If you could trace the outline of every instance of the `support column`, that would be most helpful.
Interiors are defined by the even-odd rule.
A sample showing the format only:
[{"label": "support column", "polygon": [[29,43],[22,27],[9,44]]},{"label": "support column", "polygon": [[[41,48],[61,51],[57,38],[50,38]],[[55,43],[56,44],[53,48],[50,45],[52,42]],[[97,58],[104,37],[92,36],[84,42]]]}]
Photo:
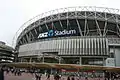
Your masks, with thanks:
[{"label": "support column", "polygon": [[52,67],[51,70],[50,74],[52,75],[53,71],[52,72]]},{"label": "support column", "polygon": [[42,61],[44,64],[44,52],[43,55]]},{"label": "support column", "polygon": [[59,65],[61,62],[61,58],[59,56]]},{"label": "support column", "polygon": [[82,57],[80,55],[79,60],[79,65],[82,65]]},{"label": "support column", "polygon": [[116,65],[116,57],[115,46],[113,46],[114,53],[114,57],[115,67]]},{"label": "support column", "polygon": [[21,56],[21,61],[19,62],[23,62],[23,58]]},{"label": "support column", "polygon": [[105,66],[105,60],[103,56],[103,66]]},{"label": "support column", "polygon": [[32,57],[31,56],[29,62],[33,61],[32,60]]}]

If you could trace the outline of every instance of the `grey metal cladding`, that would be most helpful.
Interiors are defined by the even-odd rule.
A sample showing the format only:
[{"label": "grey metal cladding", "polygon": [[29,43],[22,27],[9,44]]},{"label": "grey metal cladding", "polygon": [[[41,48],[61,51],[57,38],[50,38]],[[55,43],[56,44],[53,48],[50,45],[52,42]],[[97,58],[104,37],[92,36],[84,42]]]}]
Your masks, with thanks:
[{"label": "grey metal cladding", "polygon": [[[33,43],[28,44],[24,45],[21,45],[19,51],[19,55],[23,56],[23,53],[25,53],[25,56],[27,51],[27,55],[35,55],[38,53],[33,53],[36,51],[40,52],[39,51],[42,53],[43,52],[58,52],[58,55],[94,55],[92,56],[97,55],[108,55],[108,50],[107,52],[108,48],[108,39],[106,38],[90,38],[92,37],[87,38],[81,37],[83,38],[65,39],[67,38],[63,39],[55,40],[45,41]],[[30,54],[28,53],[30,50]],[[39,53],[37,54],[39,55]]]}]

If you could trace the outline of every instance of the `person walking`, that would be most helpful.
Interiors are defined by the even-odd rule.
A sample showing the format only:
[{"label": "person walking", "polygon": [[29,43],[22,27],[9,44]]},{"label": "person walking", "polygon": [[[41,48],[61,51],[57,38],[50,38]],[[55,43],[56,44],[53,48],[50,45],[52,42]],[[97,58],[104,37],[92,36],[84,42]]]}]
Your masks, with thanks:
[{"label": "person walking", "polygon": [[4,80],[4,71],[2,67],[0,69],[0,80]]},{"label": "person walking", "polygon": [[71,80],[75,80],[74,75],[71,79]]},{"label": "person walking", "polygon": [[68,76],[67,80],[70,80],[70,76]]}]

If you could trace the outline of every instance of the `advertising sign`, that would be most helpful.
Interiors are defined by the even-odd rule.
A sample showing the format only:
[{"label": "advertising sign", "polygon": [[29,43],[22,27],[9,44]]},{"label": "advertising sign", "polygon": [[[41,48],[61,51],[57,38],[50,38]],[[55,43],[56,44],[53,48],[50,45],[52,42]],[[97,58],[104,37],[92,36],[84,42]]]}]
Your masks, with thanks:
[{"label": "advertising sign", "polygon": [[65,30],[61,31],[53,30],[49,30],[49,31],[44,33],[40,33],[38,36],[38,38],[42,38],[51,37],[58,36],[71,35],[76,34],[76,30]]}]

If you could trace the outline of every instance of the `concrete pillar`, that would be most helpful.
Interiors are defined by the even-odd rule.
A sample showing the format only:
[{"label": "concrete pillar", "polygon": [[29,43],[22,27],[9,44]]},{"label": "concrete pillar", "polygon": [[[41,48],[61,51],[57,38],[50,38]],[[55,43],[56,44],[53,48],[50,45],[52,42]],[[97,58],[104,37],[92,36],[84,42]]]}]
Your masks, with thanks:
[{"label": "concrete pillar", "polygon": [[105,59],[103,56],[103,66],[106,66]]},{"label": "concrete pillar", "polygon": [[61,58],[59,56],[59,65],[61,62]]},{"label": "concrete pillar", "polygon": [[21,61],[19,62],[23,62],[23,58],[21,56]]},{"label": "concrete pillar", "polygon": [[29,62],[32,62],[32,58],[31,56]]},{"label": "concrete pillar", "polygon": [[51,69],[51,75],[53,72],[51,67]]},{"label": "concrete pillar", "polygon": [[43,55],[42,61],[44,64],[44,52]]},{"label": "concrete pillar", "polygon": [[79,60],[79,65],[82,65],[82,57],[80,55]]}]

